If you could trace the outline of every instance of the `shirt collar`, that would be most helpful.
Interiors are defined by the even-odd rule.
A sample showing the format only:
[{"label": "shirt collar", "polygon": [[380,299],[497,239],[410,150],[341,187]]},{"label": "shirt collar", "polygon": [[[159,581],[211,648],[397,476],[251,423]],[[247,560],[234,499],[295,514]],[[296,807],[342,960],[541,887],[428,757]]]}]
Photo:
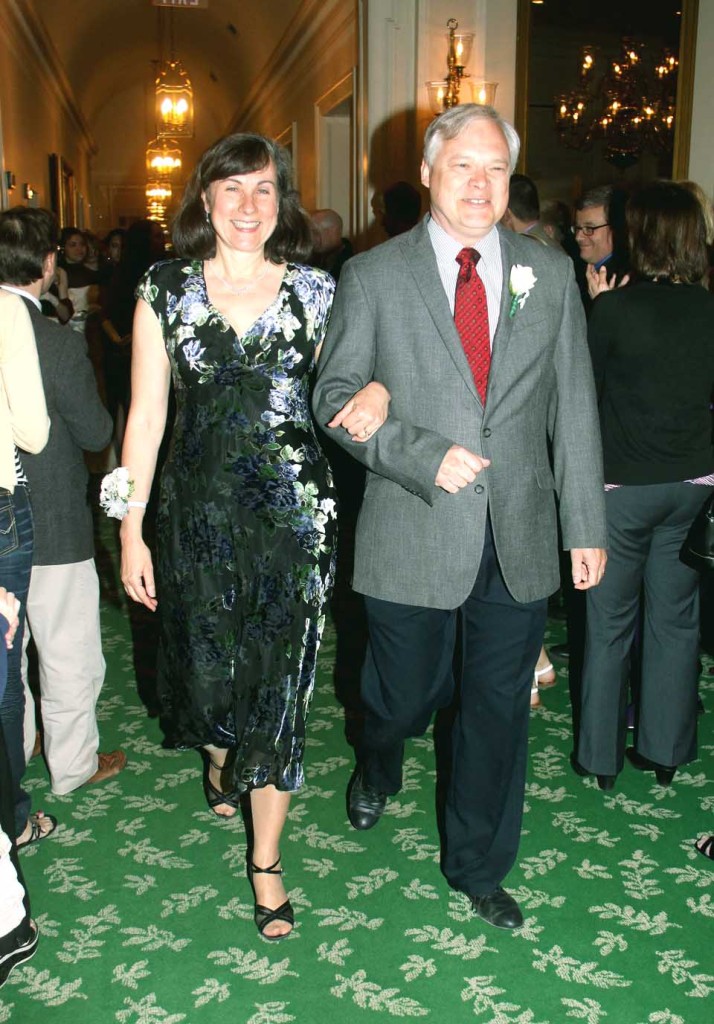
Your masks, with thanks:
[{"label": "shirt collar", "polygon": [[[436,252],[444,258],[455,260],[459,252],[465,247],[463,243],[455,239],[436,222],[430,213],[427,217],[427,228],[433,246]],[[470,248],[475,248],[486,263],[500,255],[500,239],[495,225],[488,233]]]},{"label": "shirt collar", "polygon": [[594,265],[595,270],[599,270],[603,266],[612,258],[613,253],[609,253],[609,254],[595,264]]},{"label": "shirt collar", "polygon": [[22,288],[13,286],[9,284],[4,283],[0,284],[0,288],[8,292],[15,294],[32,302],[36,306],[39,311],[41,311],[41,304],[34,296]]}]

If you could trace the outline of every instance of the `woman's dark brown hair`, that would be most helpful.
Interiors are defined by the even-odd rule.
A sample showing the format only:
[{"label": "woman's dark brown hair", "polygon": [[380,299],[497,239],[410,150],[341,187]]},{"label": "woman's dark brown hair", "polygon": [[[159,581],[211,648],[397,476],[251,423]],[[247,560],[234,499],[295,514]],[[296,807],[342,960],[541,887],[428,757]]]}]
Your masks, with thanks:
[{"label": "woman's dark brown hair", "polygon": [[300,206],[298,193],[292,188],[292,171],[290,158],[286,150],[270,139],[253,133],[238,133],[221,138],[204,153],[187,184],[180,207],[172,226],[172,240],[177,256],[209,260],[216,254],[216,234],[207,216],[202,195],[213,182],[224,180],[232,176],[249,174],[264,168],[272,161],[276,169],[278,204],[277,226],[265,245],[265,256],[274,263],[306,259],[312,251],[312,242],[307,218]]},{"label": "woman's dark brown hair", "polygon": [[629,237],[631,270],[637,277],[665,279],[680,283],[699,284],[707,273],[706,226],[700,205],[695,196],[685,187],[671,181],[656,181],[640,187],[629,199],[626,208],[626,219]]}]

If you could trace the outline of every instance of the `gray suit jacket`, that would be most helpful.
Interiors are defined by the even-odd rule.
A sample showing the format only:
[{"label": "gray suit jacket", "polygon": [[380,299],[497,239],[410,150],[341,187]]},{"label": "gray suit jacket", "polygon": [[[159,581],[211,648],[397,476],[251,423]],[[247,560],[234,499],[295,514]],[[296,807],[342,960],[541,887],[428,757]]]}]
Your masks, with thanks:
[{"label": "gray suit jacket", "polygon": [[[370,380],[382,381],[392,395],[388,420],[366,444],[353,443],[342,427],[327,432],[368,468],[365,495],[357,529],[353,586],[357,591],[385,600],[428,607],[458,607],[471,592],[478,570],[489,508],[498,557],[508,590],[521,603],[546,597],[559,586],[556,501],[558,497],[563,547],[606,547],[601,447],[596,403],[582,307],[568,256],[499,228],[504,276],[500,314],[494,340],[486,408],[481,405],[440,278],[424,221],[413,230],[351,260],[343,270],[318,368],[313,404],[318,423],[324,426],[345,401]],[[445,453],[454,442],[492,460],[490,467],[454,496],[433,483]],[[514,264],[531,266],[538,280],[523,308],[510,317],[509,275]]]},{"label": "gray suit jacket", "polygon": [[29,299],[25,299],[34,329],[47,407],[51,422],[49,440],[43,451],[38,455],[22,454],[22,463],[29,482],[34,524],[33,565],[71,564],[94,557],[93,523],[88,494],[88,475],[82,451],[101,451],[110,441],[113,428],[112,419],[100,401],[93,368],[88,356],[85,342],[80,334],[44,316]]},{"label": "gray suit jacket", "polygon": [[537,221],[528,231],[520,232],[523,236],[537,241],[542,244],[562,251],[562,246],[546,232],[540,221]]}]

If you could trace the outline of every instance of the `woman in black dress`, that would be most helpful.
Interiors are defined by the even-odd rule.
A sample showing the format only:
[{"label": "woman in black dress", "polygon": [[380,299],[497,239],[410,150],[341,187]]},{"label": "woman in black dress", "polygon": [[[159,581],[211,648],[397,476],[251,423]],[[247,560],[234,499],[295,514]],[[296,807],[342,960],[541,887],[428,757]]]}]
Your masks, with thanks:
[{"label": "woman in black dress", "polygon": [[[240,794],[249,792],[254,835],[247,869],[256,899],[255,922],[262,936],[275,940],[291,932],[294,915],[282,884],[279,843],[291,793],[303,783],[305,724],[312,693],[326,597],[332,584],[335,507],[329,468],[317,442],[308,404],[308,379],[327,326],[335,283],[326,273],[297,262],[310,248],[309,228],[290,184],[289,157],[278,145],[260,136],[242,133],[221,139],[204,154],[188,185],[172,234],[179,258],[155,265],[140,283],[133,333],[132,398],[122,460],[134,482],[133,498],[122,524],[122,579],[129,597],[161,612],[159,687],[169,741],[180,747],[201,747],[206,753],[205,792],[210,807],[220,816],[234,816]],[[162,474],[157,524],[156,587],[151,557],[141,535],[144,503],[148,497],[165,420],[170,376],[174,384],[177,412],[170,452]]]}]

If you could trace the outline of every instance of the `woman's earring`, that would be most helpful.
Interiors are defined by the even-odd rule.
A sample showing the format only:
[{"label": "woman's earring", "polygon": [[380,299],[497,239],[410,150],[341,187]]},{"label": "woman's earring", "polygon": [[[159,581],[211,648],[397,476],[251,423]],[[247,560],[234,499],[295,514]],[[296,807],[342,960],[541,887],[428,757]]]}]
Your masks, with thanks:
[{"label": "woman's earring", "polygon": [[206,220],[209,224],[210,222],[210,211],[207,207],[205,210],[205,214]]}]

